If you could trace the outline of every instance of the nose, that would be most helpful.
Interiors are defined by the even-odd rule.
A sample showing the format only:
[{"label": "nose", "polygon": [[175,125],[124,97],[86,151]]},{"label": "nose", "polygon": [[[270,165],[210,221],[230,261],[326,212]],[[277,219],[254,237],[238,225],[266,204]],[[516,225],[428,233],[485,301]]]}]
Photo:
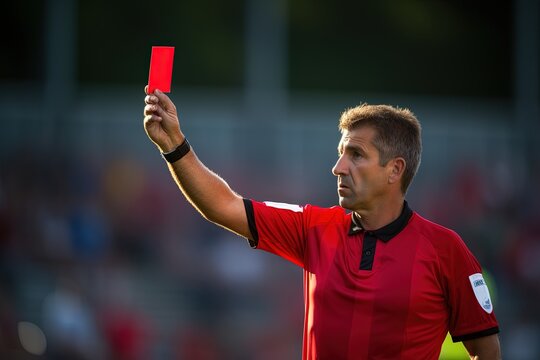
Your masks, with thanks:
[{"label": "nose", "polygon": [[332,171],[333,175],[338,176],[347,174],[346,173],[346,167],[344,163],[345,162],[344,159],[343,155],[339,157],[332,169]]}]

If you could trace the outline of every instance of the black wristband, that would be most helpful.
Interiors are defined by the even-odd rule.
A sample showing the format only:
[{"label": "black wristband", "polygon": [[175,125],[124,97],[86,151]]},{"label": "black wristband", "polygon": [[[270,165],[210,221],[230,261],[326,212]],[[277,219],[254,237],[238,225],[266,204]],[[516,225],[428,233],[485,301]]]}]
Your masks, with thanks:
[{"label": "black wristband", "polygon": [[190,151],[191,147],[187,139],[184,139],[184,141],[178,147],[171,151],[166,153],[161,153],[161,155],[167,162],[172,163],[173,163],[179,160],[183,157]]}]

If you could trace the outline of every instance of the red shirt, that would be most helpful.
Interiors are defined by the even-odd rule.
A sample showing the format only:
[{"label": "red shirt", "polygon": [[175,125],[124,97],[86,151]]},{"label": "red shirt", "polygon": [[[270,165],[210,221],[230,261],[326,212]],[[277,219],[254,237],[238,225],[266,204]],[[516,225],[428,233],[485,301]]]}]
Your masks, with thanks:
[{"label": "red shirt", "polygon": [[442,344],[449,330],[455,342],[498,333],[498,327],[487,288],[481,274],[481,267],[458,235],[452,231],[425,219],[410,210],[406,202],[401,216],[390,224],[376,231],[364,231],[351,213],[347,213],[340,207],[324,208],[245,200],[246,211],[253,239],[249,239],[252,246],[278,255],[304,268],[304,296],[305,306],[303,359],[438,359]]}]

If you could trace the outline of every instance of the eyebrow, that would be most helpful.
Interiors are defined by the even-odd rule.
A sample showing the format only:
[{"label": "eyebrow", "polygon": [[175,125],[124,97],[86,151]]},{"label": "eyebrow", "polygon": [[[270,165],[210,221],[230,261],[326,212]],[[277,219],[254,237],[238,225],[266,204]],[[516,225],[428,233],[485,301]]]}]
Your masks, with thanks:
[{"label": "eyebrow", "polygon": [[341,141],[337,148],[339,154],[340,153],[345,150],[354,151],[358,151],[362,153],[363,154],[367,153],[366,152],[364,148],[358,145],[347,144],[345,147]]}]

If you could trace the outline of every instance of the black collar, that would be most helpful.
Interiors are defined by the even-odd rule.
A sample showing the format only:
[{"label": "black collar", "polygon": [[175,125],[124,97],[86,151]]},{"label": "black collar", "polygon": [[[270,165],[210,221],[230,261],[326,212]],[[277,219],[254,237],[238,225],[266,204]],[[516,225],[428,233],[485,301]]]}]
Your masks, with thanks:
[{"label": "black collar", "polygon": [[[401,213],[397,219],[385,226],[379,229],[372,231],[368,232],[382,241],[387,242],[403,230],[408,223],[413,213],[409,207],[407,201],[404,201],[404,205]],[[354,235],[364,230],[362,226],[359,218],[357,214],[353,212],[351,215],[352,220],[348,235]]]}]

